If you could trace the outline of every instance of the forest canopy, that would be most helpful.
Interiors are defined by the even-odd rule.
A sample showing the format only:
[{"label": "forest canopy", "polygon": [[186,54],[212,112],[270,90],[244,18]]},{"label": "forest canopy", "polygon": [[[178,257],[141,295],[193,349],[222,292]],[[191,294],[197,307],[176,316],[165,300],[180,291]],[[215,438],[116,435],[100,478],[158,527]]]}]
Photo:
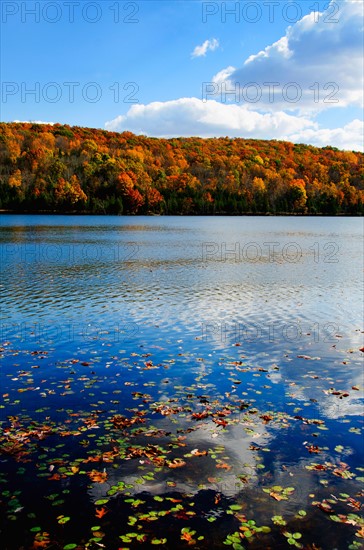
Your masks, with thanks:
[{"label": "forest canopy", "polygon": [[364,214],[364,153],[350,151],[342,151],[332,147],[317,148],[312,146],[281,141],[271,141],[235,138],[181,138],[165,139],[137,136],[129,132],[119,133],[57,124],[11,123],[0,123],[0,209],[21,212],[70,212],[107,214],[198,214],[202,215],[225,214],[334,214],[355,215]]}]

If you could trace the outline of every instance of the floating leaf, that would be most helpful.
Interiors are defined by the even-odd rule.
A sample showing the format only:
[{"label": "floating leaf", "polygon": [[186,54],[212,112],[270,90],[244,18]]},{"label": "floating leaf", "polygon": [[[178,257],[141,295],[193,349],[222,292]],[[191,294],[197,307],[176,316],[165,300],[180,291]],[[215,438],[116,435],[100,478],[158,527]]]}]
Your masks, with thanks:
[{"label": "floating leaf", "polygon": [[63,517],[65,516],[58,518],[58,523],[62,525],[63,524],[67,523],[72,518],[68,517]]},{"label": "floating leaf", "polygon": [[91,472],[88,472],[88,475],[92,481],[99,483],[103,483],[107,480],[108,476],[109,475],[105,472],[100,472],[96,470],[92,470]]},{"label": "floating leaf", "polygon": [[280,501],[284,499],[284,497],[278,493],[277,493],[273,491],[272,490],[269,494],[271,497],[277,501]]},{"label": "floating leaf", "polygon": [[95,505],[100,506],[101,506],[108,503],[109,501],[109,499],[100,499],[95,502]]},{"label": "floating leaf", "polygon": [[95,517],[99,518],[100,519],[109,512],[108,511],[105,507],[100,508],[102,509],[97,508],[95,512]]},{"label": "floating leaf", "polygon": [[181,459],[177,459],[177,458],[169,462],[168,463],[168,467],[172,469],[179,468],[180,468],[186,465],[186,462]]},{"label": "floating leaf", "polygon": [[274,524],[277,525],[282,525],[282,526],[286,525],[286,521],[284,520],[282,516],[278,515],[276,515],[271,518]]}]

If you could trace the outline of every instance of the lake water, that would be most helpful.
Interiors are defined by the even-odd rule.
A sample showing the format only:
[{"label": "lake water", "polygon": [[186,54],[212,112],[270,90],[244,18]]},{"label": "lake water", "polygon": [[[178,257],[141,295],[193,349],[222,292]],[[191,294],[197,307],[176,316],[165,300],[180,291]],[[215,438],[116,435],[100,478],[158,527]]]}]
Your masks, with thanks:
[{"label": "lake water", "polygon": [[1,261],[1,362],[0,501],[3,548],[129,548],[156,545],[166,548],[295,548],[362,548],[364,532],[360,509],[363,498],[363,330],[363,222],[362,218],[246,217],[151,217],[2,215],[0,231]]}]

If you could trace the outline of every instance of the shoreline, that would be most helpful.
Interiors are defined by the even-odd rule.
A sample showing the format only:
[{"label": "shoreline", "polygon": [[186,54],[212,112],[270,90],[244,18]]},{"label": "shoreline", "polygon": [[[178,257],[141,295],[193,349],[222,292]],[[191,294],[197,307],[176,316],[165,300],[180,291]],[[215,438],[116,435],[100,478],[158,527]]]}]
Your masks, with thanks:
[{"label": "shoreline", "polygon": [[227,212],[223,212],[212,214],[197,213],[183,214],[167,214],[145,213],[114,214],[112,213],[98,213],[83,211],[67,211],[63,212],[52,210],[16,210],[0,209],[0,214],[17,215],[47,215],[68,216],[72,216],[76,215],[81,216],[104,216],[127,217],[264,217],[328,217],[363,217],[363,214],[359,213],[350,214],[346,213],[326,214],[328,213],[309,213],[303,214],[299,213],[279,212],[275,213],[257,212],[254,213],[250,212],[239,214],[232,214]]}]

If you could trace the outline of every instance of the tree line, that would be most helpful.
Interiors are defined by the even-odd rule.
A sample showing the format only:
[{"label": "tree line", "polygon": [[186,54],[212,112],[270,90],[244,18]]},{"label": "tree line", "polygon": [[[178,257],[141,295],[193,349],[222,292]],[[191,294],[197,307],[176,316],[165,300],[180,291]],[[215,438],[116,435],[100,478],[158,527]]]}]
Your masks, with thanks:
[{"label": "tree line", "polygon": [[103,214],[180,214],[189,215],[294,214],[359,215],[364,213],[364,154],[359,152],[342,151],[332,147],[317,148],[312,146],[275,140],[271,141],[236,138],[181,138],[165,139],[137,136],[129,132],[120,133],[58,124],[0,123],[0,208],[4,210],[40,212],[79,212]]}]

